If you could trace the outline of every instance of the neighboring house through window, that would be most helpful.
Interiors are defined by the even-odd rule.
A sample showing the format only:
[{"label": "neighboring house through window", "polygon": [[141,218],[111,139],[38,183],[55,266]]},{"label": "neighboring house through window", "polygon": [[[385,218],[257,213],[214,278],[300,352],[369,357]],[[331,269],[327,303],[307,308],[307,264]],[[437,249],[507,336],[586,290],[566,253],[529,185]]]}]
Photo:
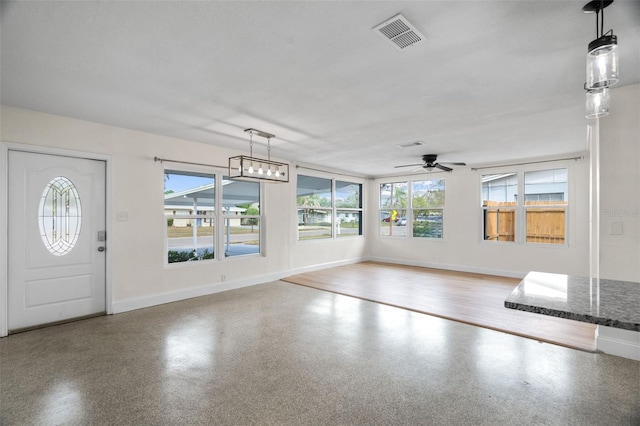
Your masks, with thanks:
[{"label": "neighboring house through window", "polygon": [[[165,170],[165,184],[164,209],[167,227],[167,263],[174,263],[215,259],[221,260],[226,257],[261,253],[261,231],[260,184],[256,182],[248,182],[230,179],[221,174],[174,170]],[[221,203],[221,208],[217,209],[217,203]],[[216,250],[219,245],[224,250]]]},{"label": "neighboring house through window", "polygon": [[298,240],[337,238],[362,235],[363,212],[362,205],[362,184],[312,176],[298,175],[296,197],[298,225]]},{"label": "neighboring house through window", "polygon": [[213,259],[215,255],[215,175],[211,174],[170,170],[165,170],[165,186],[164,209],[167,222],[167,262],[172,263]]},{"label": "neighboring house through window", "polygon": [[[483,236],[484,241],[502,242],[566,244],[566,211],[568,204],[568,171],[565,167],[558,169],[494,174],[482,176],[481,190],[482,194]],[[524,193],[524,200],[518,197],[518,193]]]}]

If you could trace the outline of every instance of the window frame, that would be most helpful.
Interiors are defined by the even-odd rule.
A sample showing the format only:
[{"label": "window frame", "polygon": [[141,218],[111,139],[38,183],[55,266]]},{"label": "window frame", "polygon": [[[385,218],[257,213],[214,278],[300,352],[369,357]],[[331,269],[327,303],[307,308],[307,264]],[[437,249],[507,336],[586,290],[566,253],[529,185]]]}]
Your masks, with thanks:
[{"label": "window frame", "polygon": [[[362,183],[338,179],[332,179],[332,198],[333,212],[332,212],[334,223],[332,227],[334,233],[333,238],[337,239],[358,237],[362,237],[364,233],[363,222],[364,224],[363,189],[364,185]],[[337,207],[337,187],[338,182],[345,183],[349,185],[357,185],[359,188],[359,193],[358,200],[359,207]],[[358,233],[353,235],[344,234],[346,235],[338,234],[338,229],[342,227],[338,221],[338,212],[345,212],[348,214],[358,214],[359,218],[358,225]]]},{"label": "window frame", "polygon": [[[445,207],[446,203],[446,178],[428,178],[430,179],[411,180],[409,193],[410,207],[409,209],[411,213],[411,226],[407,233],[408,235],[411,230],[411,238],[419,238],[433,240],[443,240],[444,238]],[[418,207],[414,205],[415,200],[414,191],[414,184],[417,182],[433,182],[436,181],[442,181],[442,189],[444,196],[441,204],[424,207]],[[440,237],[435,237],[419,235],[415,235],[415,224],[420,216],[415,213],[421,211],[441,211]],[[408,217],[406,222],[409,222]]]},{"label": "window frame", "polygon": [[[226,259],[241,258],[249,256],[264,256],[264,235],[265,235],[262,224],[263,224],[263,198],[264,194],[263,189],[264,187],[262,182],[255,182],[251,181],[251,183],[258,184],[258,195],[259,215],[229,215],[224,205],[224,180],[244,182],[240,179],[228,177],[228,173],[222,175],[220,184],[221,188],[220,194],[221,218],[221,228],[224,232],[221,236],[221,247],[223,248],[224,258]],[[252,253],[233,255],[229,255],[227,252],[227,232],[226,221],[235,219],[258,219],[258,244],[259,248],[257,253]]]},{"label": "window frame", "polygon": [[[479,218],[479,239],[481,243],[488,245],[526,245],[532,247],[544,247],[569,248],[569,222],[571,191],[571,180],[572,168],[568,165],[560,165],[556,167],[542,167],[511,170],[507,172],[501,172],[482,174],[479,177],[479,206],[480,211]],[[526,196],[531,194],[525,194],[525,177],[527,173],[558,170],[561,169],[566,170],[567,181],[566,184],[566,196],[563,205],[561,202],[545,205],[527,205]],[[527,212],[550,207],[553,208],[564,208],[564,243],[548,243],[537,241],[527,241]],[[494,174],[505,174],[515,175],[517,180],[517,191],[512,205],[498,206],[484,206],[483,177],[492,175]],[[514,211],[513,215],[515,223],[513,228],[515,233],[513,241],[492,241],[485,238],[485,211],[499,211],[501,210]]]},{"label": "window frame", "polygon": [[[295,199],[295,216],[297,220],[299,210],[306,208],[298,204],[298,184],[300,176],[311,178],[326,180],[330,182],[330,187],[331,207],[317,207],[313,210],[326,211],[330,220],[330,235],[316,238],[300,238],[300,224],[296,219],[296,242],[308,242],[344,240],[345,239],[363,237],[365,233],[364,220],[364,183],[359,181],[335,178],[312,174],[299,174],[296,176]],[[336,190],[337,182],[346,183],[352,185],[357,185],[359,188],[359,203],[360,207],[355,208],[347,207],[337,207],[337,192]],[[353,235],[338,235],[338,212],[359,213],[359,218],[358,233]]]},{"label": "window frame", "polygon": [[[259,182],[259,193],[260,215],[238,216],[244,218],[258,218],[260,226],[259,231],[259,249],[258,253],[229,256],[224,255],[226,239],[225,226],[226,220],[233,217],[228,216],[224,210],[217,207],[223,205],[223,181],[228,178],[228,170],[195,165],[181,166],[176,164],[171,167],[164,167],[163,176],[170,174],[200,174],[213,176],[214,182],[214,190],[213,207],[210,215],[204,214],[193,214],[185,215],[165,214],[164,191],[163,192],[164,249],[163,254],[165,268],[178,268],[196,264],[212,264],[250,257],[265,256],[265,251],[264,247],[266,231],[265,232],[266,217],[263,206],[264,202],[264,187],[263,182]],[[214,253],[213,258],[201,259],[195,262],[190,261],[168,262],[169,242],[167,220],[172,218],[196,220],[201,219],[211,221],[214,229],[213,234],[213,247]]]},{"label": "window frame", "polygon": [[[380,238],[413,238],[428,241],[444,241],[445,237],[446,195],[446,177],[431,177],[429,178],[418,178],[414,179],[381,181],[378,182],[378,225],[377,236]],[[437,206],[414,206],[414,183],[419,182],[432,182],[435,181],[442,181],[444,195],[442,204]],[[438,210],[442,212],[441,236],[437,237],[414,235],[414,223],[418,216],[415,212],[428,210]],[[406,207],[382,207],[382,185],[396,185],[403,184],[406,186]],[[392,217],[393,210],[402,218],[403,214],[405,218],[405,225],[400,225],[406,230],[401,234],[393,235],[393,230],[389,236],[382,233],[381,223],[385,222],[386,216]],[[391,223],[389,228],[393,229]]]}]

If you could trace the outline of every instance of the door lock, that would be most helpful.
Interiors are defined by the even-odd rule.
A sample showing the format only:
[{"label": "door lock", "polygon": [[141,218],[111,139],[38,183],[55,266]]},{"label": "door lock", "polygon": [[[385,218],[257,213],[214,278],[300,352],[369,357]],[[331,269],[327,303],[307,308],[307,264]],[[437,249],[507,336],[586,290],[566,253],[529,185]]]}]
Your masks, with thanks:
[{"label": "door lock", "polygon": [[105,251],[105,247],[104,246],[100,246],[99,248],[98,246],[98,250],[99,252],[103,252]]}]

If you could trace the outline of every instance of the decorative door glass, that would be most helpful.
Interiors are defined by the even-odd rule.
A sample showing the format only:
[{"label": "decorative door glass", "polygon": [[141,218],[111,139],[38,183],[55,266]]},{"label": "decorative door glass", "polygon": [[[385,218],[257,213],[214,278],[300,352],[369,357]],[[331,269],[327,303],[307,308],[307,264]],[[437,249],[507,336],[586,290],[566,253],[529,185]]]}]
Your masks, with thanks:
[{"label": "decorative door glass", "polygon": [[80,198],[74,184],[67,177],[59,176],[51,180],[44,189],[40,202],[38,218],[40,233],[43,243],[50,253],[56,256],[64,256],[72,250],[78,239],[80,232],[82,215]]}]

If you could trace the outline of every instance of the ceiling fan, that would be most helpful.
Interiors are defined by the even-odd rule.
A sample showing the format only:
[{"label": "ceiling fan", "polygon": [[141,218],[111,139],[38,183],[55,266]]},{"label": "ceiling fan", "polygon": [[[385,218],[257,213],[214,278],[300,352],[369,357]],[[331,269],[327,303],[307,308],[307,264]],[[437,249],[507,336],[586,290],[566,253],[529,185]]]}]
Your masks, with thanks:
[{"label": "ceiling fan", "polygon": [[395,166],[395,168],[412,167],[418,166],[414,171],[421,169],[429,169],[436,168],[445,171],[449,172],[453,170],[453,169],[444,165],[445,164],[456,166],[466,166],[466,163],[460,162],[449,162],[437,163],[437,154],[427,154],[422,156],[423,163],[417,164],[411,164]]}]

